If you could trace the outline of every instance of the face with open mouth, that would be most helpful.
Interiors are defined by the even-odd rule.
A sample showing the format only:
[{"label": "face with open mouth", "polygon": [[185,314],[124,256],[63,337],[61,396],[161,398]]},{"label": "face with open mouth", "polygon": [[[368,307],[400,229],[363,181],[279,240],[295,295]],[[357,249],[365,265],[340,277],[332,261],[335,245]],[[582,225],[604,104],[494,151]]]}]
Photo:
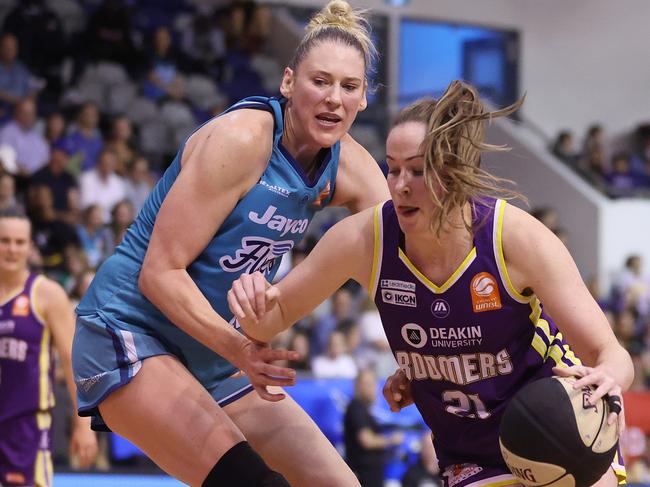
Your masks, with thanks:
[{"label": "face with open mouth", "polygon": [[425,184],[424,175],[424,154],[421,147],[426,131],[425,124],[418,122],[406,122],[393,128],[388,135],[386,146],[386,157],[389,170],[387,180],[390,192],[401,229],[405,234],[422,233],[430,232],[430,220],[434,210],[434,206]]},{"label": "face with open mouth", "polygon": [[281,89],[282,94],[289,99],[288,115],[295,137],[302,139],[300,145],[312,145],[315,150],[332,146],[346,134],[359,111],[365,109],[367,104],[366,100],[365,63],[362,53],[354,47],[335,41],[324,41],[314,45],[300,64],[295,70],[286,68]]}]

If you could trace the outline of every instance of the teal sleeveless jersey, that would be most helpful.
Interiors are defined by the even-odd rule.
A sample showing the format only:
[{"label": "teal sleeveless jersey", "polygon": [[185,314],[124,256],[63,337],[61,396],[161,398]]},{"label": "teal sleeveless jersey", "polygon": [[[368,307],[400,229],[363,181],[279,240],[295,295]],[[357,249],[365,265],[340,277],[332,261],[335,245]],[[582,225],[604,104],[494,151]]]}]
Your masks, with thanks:
[{"label": "teal sleeveless jersey", "polygon": [[[260,109],[270,111],[274,118],[273,149],[268,165],[260,179],[237,204],[205,248],[187,270],[190,276],[218,314],[228,321],[233,319],[225,298],[232,282],[242,274],[261,270],[270,281],[278,269],[282,254],[288,252],[303,236],[314,213],[329,203],[334,191],[340,151],[339,142],[328,150],[317,174],[310,180],[300,166],[282,146],[283,122],[282,100],[263,97],[250,97],[239,102],[225,112],[240,109]],[[234,369],[229,363],[185,333],[163,315],[138,289],[138,277],[159,208],[181,170],[182,146],[171,165],[160,180],[114,254],[102,265],[77,310],[79,316],[97,315],[111,328],[155,336],[169,352],[179,357],[206,386],[233,373]]]}]

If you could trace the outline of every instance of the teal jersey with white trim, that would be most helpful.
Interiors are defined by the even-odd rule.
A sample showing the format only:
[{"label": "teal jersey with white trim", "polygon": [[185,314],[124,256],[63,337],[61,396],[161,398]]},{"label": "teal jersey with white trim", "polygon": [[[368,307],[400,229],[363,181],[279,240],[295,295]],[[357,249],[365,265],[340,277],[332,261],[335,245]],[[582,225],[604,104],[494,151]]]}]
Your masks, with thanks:
[{"label": "teal jersey with white trim", "polygon": [[[224,113],[239,109],[258,109],[270,111],[274,118],[273,149],[267,167],[259,180],[236,205],[200,254],[187,268],[188,273],[218,314],[228,321],[233,317],[227,305],[226,295],[233,281],[243,274],[261,270],[270,281],[274,277],[282,256],[301,240],[314,214],[329,203],[334,191],[340,151],[340,142],[326,150],[320,168],[311,180],[282,145],[283,123],[282,100],[263,97],[251,97],[238,102]],[[161,313],[138,289],[138,278],[158,211],[181,169],[183,145],[173,162],[160,180],[114,254],[102,265],[76,311],[81,315],[98,314],[112,326],[127,330],[135,328],[153,333],[183,360],[189,363],[218,357],[181,330]]]}]

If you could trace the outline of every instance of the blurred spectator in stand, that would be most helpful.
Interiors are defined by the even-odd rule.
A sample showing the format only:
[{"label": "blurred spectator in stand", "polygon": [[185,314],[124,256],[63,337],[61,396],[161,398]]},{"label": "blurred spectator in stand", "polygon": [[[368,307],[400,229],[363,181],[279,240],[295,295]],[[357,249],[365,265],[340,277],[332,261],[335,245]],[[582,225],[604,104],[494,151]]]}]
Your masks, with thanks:
[{"label": "blurred spectator in stand", "polygon": [[539,207],[535,208],[531,211],[531,215],[542,223],[553,232],[557,230],[559,222],[559,216],[558,212],[554,208],[546,207]]},{"label": "blurred spectator in stand", "polygon": [[41,265],[44,272],[56,275],[64,271],[64,250],[69,245],[79,245],[78,239],[75,228],[58,218],[53,203],[52,190],[46,185],[33,185],[28,188],[27,201],[27,211],[33,227],[32,237],[41,259]]},{"label": "blurred spectator in stand", "polygon": [[96,204],[92,204],[83,210],[82,224],[77,227],[77,233],[82,249],[86,256],[89,268],[97,269],[99,265],[110,254],[107,248],[107,243],[110,239],[107,234],[107,230],[104,225],[103,218],[103,213],[101,207]]},{"label": "blurred spectator in stand", "polygon": [[561,131],[554,142],[551,149],[552,153],[558,158],[564,162],[572,166],[576,166],[578,161],[578,154],[574,147],[574,141],[572,133],[568,131]]},{"label": "blurred spectator in stand", "polygon": [[323,316],[315,322],[311,331],[310,344],[310,349],[313,356],[319,355],[323,353],[327,345],[330,334],[336,329],[340,322],[353,318],[353,297],[351,291],[344,287],[342,287],[330,298],[331,308],[330,312]]},{"label": "blurred spectator in stand", "polygon": [[95,168],[82,174],[80,178],[80,189],[81,207],[86,208],[94,203],[98,205],[102,208],[104,224],[110,222],[110,213],[114,205],[126,197],[126,181],[115,173],[115,168],[117,164],[117,154],[111,149],[103,149],[99,155],[97,164]]},{"label": "blurred spectator in stand", "polygon": [[362,368],[372,368],[379,377],[387,377],[393,373],[396,368],[396,363],[385,334],[379,313],[373,300],[367,297],[364,303],[361,315],[358,321],[361,342],[357,353],[354,355],[357,363]]},{"label": "blurred spectator in stand", "polygon": [[636,185],[636,181],[630,169],[629,155],[624,152],[616,153],[612,158],[611,169],[606,178],[609,188],[610,195],[617,197],[622,197],[631,196]]},{"label": "blurred spectator in stand", "polygon": [[368,369],[360,371],[355,381],[354,395],[347,407],[344,418],[344,435],[346,462],[355,473],[363,487],[383,487],[386,450],[390,447],[401,444],[404,438],[403,433],[397,432],[387,436],[381,434],[381,428],[377,421],[371,413],[371,407],[376,400],[377,390],[377,383],[375,373]]},{"label": "blurred spectator in stand", "polygon": [[613,301],[616,307],[619,311],[631,306],[636,309],[639,315],[643,317],[649,316],[650,308],[650,280],[643,273],[643,262],[641,256],[633,254],[627,257],[625,264],[625,268],[615,280],[612,290],[613,294]]},{"label": "blurred spectator in stand", "polygon": [[126,115],[119,115],[112,120],[110,137],[106,143],[106,147],[112,149],[117,154],[118,160],[116,168],[116,173],[123,177],[127,177],[127,169],[133,162],[135,158],[135,152],[132,145],[133,133],[131,121]]},{"label": "blurred spectator in stand", "polygon": [[142,85],[144,95],[153,100],[162,100],[167,99],[182,100],[184,96],[184,81],[179,70],[179,61],[172,48],[171,35],[168,28],[164,26],[160,26],[153,32],[153,48],[150,56],[147,62],[147,76]]},{"label": "blurred spectator in stand", "polygon": [[428,430],[421,438],[419,457],[417,462],[409,467],[402,478],[402,487],[442,487],[442,482],[439,473],[438,461],[432,441],[431,434]]},{"label": "blurred spectator in stand", "polygon": [[68,294],[72,291],[78,280],[82,274],[90,269],[87,256],[83,249],[79,245],[71,244],[64,249],[64,269],[58,279],[59,282],[64,288]]},{"label": "blurred spectator in stand", "polygon": [[97,105],[91,101],[87,101],[81,105],[78,111],[74,126],[71,129],[71,133],[63,139],[63,143],[66,145],[68,153],[72,154],[72,160],[69,170],[74,174],[92,169],[95,165],[100,152],[102,151],[104,143],[100,132],[98,128],[99,120],[99,111]]},{"label": "blurred spectator in stand", "polygon": [[62,66],[66,54],[67,42],[61,19],[57,15],[47,4],[46,0],[20,0],[5,18],[3,29],[6,32],[10,32],[17,37],[20,48],[21,57],[31,72],[45,81],[45,89],[39,94],[40,103],[54,108],[63,90],[62,73]]},{"label": "blurred spectator in stand", "polygon": [[316,378],[347,378],[351,379],[357,376],[358,370],[353,358],[347,353],[346,346],[346,338],[344,332],[339,330],[333,330],[329,337],[326,352],[323,354],[313,357],[311,366],[313,373]]},{"label": "blurred spectator in stand", "polygon": [[59,218],[68,219],[68,214],[71,210],[70,205],[70,192],[77,187],[77,180],[67,169],[70,157],[67,146],[62,140],[55,141],[51,148],[50,158],[47,165],[32,175],[29,182],[32,185],[46,185],[51,189],[54,201],[54,207]]},{"label": "blurred spectator in stand", "polygon": [[299,372],[309,372],[311,369],[311,361],[308,336],[302,332],[294,332],[288,344],[287,349],[296,351],[300,354],[300,358],[297,360],[288,362],[287,366]]},{"label": "blurred spectator in stand", "polygon": [[191,27],[182,32],[180,41],[181,49],[188,72],[206,75],[218,81],[220,75],[226,48],[225,32],[219,27],[219,16],[224,14],[222,9],[211,15],[207,13],[200,13],[195,16]]},{"label": "blurred spectator in stand", "polygon": [[137,215],[143,206],[147,198],[151,192],[155,183],[154,178],[149,169],[149,164],[148,159],[142,156],[138,156],[133,161],[132,165],[128,168],[126,184],[126,198],[132,203],[135,215]]},{"label": "blurred spectator in stand", "polygon": [[86,61],[90,60],[99,61],[111,61],[121,65],[131,72],[138,68],[138,53],[134,45],[132,21],[128,8],[123,0],[104,0],[97,10],[93,13],[88,21],[83,42],[80,46],[83,51],[79,60],[81,65],[77,67],[77,71],[81,72]]},{"label": "blurred spectator in stand", "polygon": [[135,216],[133,206],[131,202],[125,199],[118,202],[111,211],[111,220],[106,229],[106,243],[105,247],[107,256],[108,256],[114,253],[115,249],[121,242],[128,228],[133,222]]},{"label": "blurred spectator in stand", "polygon": [[47,163],[49,156],[49,146],[46,139],[36,128],[37,117],[36,104],[32,98],[24,98],[15,104],[13,119],[6,124],[0,131],[0,144],[6,144],[14,148],[16,152],[16,162],[20,176],[29,176],[41,168]]},{"label": "blurred spectator in stand", "polygon": [[20,214],[24,213],[23,205],[17,201],[15,191],[15,181],[14,176],[8,173],[0,174],[0,211],[13,210]]},{"label": "blurred spectator in stand", "polygon": [[47,116],[45,124],[45,137],[48,143],[52,144],[57,141],[58,141],[64,137],[66,132],[66,121],[62,114],[58,112],[54,112]]},{"label": "blurred spectator in stand", "polygon": [[11,114],[15,105],[22,99],[30,96],[36,93],[37,87],[31,74],[23,63],[17,59],[18,53],[18,42],[16,36],[11,33],[5,33],[0,36],[0,120],[6,120]]}]

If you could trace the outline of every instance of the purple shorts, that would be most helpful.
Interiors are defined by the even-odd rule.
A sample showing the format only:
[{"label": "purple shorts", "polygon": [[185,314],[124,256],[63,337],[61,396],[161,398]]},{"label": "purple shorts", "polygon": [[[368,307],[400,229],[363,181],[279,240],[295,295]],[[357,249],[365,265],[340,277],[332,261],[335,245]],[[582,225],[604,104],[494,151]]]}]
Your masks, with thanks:
[{"label": "purple shorts", "polygon": [[[448,466],[441,475],[443,479],[443,487],[503,487],[508,486],[521,485],[520,481],[512,475],[506,466],[500,467],[482,467],[475,464],[458,464]],[[615,457],[612,466],[620,485],[625,485],[626,473],[620,453],[620,449]]]},{"label": "purple shorts", "polygon": [[0,423],[0,484],[4,487],[20,487],[27,486],[50,487],[52,483],[53,472],[50,448],[50,436],[51,414],[42,412],[23,416]]}]

